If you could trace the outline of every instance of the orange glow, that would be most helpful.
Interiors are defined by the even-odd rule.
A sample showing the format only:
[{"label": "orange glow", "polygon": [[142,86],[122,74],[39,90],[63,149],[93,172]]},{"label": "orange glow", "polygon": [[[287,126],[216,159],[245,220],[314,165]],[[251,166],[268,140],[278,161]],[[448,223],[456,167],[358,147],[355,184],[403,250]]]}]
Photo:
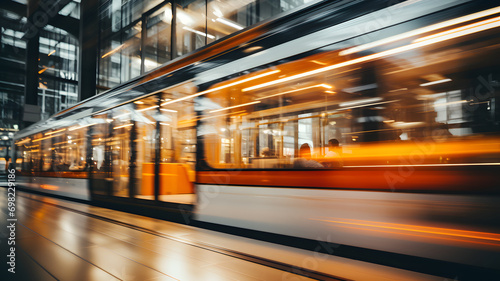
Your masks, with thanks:
[{"label": "orange glow", "polygon": [[50,190],[58,190],[59,188],[58,186],[47,184],[40,184],[40,188]]},{"label": "orange glow", "polygon": [[478,31],[483,30],[483,28],[488,28],[488,25],[497,23],[500,19],[500,17],[497,17],[485,20],[475,23],[460,27],[441,32],[420,38],[417,39],[413,42],[420,42],[424,41],[438,38],[454,34],[460,34],[465,33],[462,35],[465,35],[473,32],[469,32],[471,31],[475,31],[475,28],[479,28]]},{"label": "orange glow", "polygon": [[346,225],[338,225],[338,227],[357,230],[378,232],[382,233],[386,233],[398,235],[403,235],[416,237],[428,239],[430,238],[432,239],[436,239],[448,241],[452,241],[464,243],[471,243],[484,245],[495,246],[500,246],[499,244],[483,242],[484,241],[479,241],[460,239],[452,238],[448,237],[436,236],[430,237],[429,235],[425,235],[414,233],[409,233],[401,231],[391,230],[373,229],[369,229],[361,227],[357,227]]},{"label": "orange glow", "polygon": [[54,131],[48,132],[43,135],[47,135],[45,136],[50,135],[65,131],[67,129],[65,128],[63,129],[62,129]]},{"label": "orange glow", "polygon": [[29,138],[26,139],[18,142],[17,141],[16,145],[20,145],[28,142],[32,140]]},{"label": "orange glow", "polygon": [[105,54],[100,58],[104,58],[115,53],[116,52],[120,50],[126,46],[127,45],[123,44],[119,46]]},{"label": "orange glow", "polygon": [[57,135],[52,135],[45,137],[37,139],[34,139],[33,142],[38,142],[43,140],[48,139],[59,136],[61,136],[61,134],[55,134]]},{"label": "orange glow", "polygon": [[[362,160],[364,162],[370,161],[382,164],[402,164],[407,165],[444,164],[434,162],[441,156],[457,158],[472,156],[497,154],[500,150],[500,138],[486,138],[482,139],[467,139],[438,142],[434,141],[418,142],[386,143],[363,144],[363,146],[344,146],[344,151],[341,156],[345,163],[349,166],[349,161],[353,161],[351,165],[356,165],[358,161]],[[409,163],[401,163],[401,157],[407,159]],[[314,153],[320,156],[320,152],[317,148]],[[314,159],[320,160],[322,158],[318,157]],[[495,164],[493,163],[484,163],[487,164]]]},{"label": "orange glow", "polygon": [[442,235],[455,237],[476,239],[483,240],[491,241],[500,242],[500,234],[492,233],[480,232],[446,228],[442,228],[423,226],[403,224],[387,223],[383,222],[367,221],[351,219],[342,219],[345,221],[325,219],[314,219],[312,220],[322,221],[340,224],[354,225],[359,226],[379,228],[385,229],[398,230],[421,233],[430,234]]}]

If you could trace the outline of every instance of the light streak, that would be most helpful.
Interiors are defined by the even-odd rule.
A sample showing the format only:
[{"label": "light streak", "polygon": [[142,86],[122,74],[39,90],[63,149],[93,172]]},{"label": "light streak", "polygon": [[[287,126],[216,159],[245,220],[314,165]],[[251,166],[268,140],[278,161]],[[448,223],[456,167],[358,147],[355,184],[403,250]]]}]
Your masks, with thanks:
[{"label": "light streak", "polygon": [[185,26],[182,28],[185,30],[187,30],[194,33],[207,37],[211,39],[215,39],[215,36],[211,35],[212,34],[207,34],[200,31],[198,31],[189,27]]},{"label": "light streak", "polygon": [[259,98],[256,98],[256,100],[260,100],[269,98],[277,96],[284,95],[290,93],[292,93],[304,90],[318,87],[322,87],[328,89],[332,89],[333,87],[333,86],[326,84],[320,84],[316,85],[305,87],[298,89],[288,91],[281,93],[271,95]]},{"label": "light streak", "polygon": [[180,98],[168,101],[160,105],[162,106],[189,99],[202,95],[216,91],[230,87],[243,83],[260,78],[280,72],[280,70],[275,70],[267,72],[255,76],[244,79],[225,85],[210,89],[194,94]]},{"label": "light streak", "polygon": [[254,90],[273,85],[321,73],[327,71],[351,65],[385,57],[416,49],[422,47],[445,41],[493,28],[500,26],[500,17],[496,17],[494,22],[487,21],[490,23],[449,34],[436,38],[431,38],[427,40],[416,42],[406,45],[377,53],[354,59],[324,67],[301,73],[291,76],[260,84],[243,89],[242,91],[247,91]]},{"label": "light streak", "polygon": [[129,124],[127,124],[119,126],[113,128],[114,130],[126,127],[132,126],[135,124],[131,123]]},{"label": "light streak", "polygon": [[45,133],[44,135],[50,135],[58,133],[66,130],[66,128],[65,128],[58,130]]},{"label": "light streak", "polygon": [[433,81],[421,84],[419,85],[423,87],[433,85],[447,82],[452,81],[451,79],[447,78],[448,79],[443,79],[435,81]]},{"label": "light streak", "polygon": [[209,113],[213,113],[227,110],[231,109],[245,106],[254,104],[261,103],[261,101],[253,101],[255,102],[244,103],[246,104],[241,104],[233,106],[223,108],[215,110],[210,111]]},{"label": "light streak", "polygon": [[215,20],[226,25],[234,28],[238,30],[240,30],[244,28],[244,27],[233,22],[228,20],[221,17],[220,17]]},{"label": "light streak", "polygon": [[125,44],[121,44],[121,45],[110,51],[102,56],[101,58],[104,58],[118,51],[124,47],[125,47]]},{"label": "light streak", "polygon": [[354,47],[340,52],[339,55],[341,56],[350,54],[373,48],[381,45],[390,43],[411,37],[432,31],[447,27],[469,21],[483,17],[495,14],[500,12],[500,7],[490,9],[465,16],[450,20],[435,24],[407,32],[370,43]]},{"label": "light streak", "polygon": [[396,230],[400,230],[412,232],[450,236],[465,238],[470,238],[475,239],[495,241],[500,242],[500,235],[495,233],[491,233],[472,231],[454,229],[423,226],[402,224],[390,223],[356,220],[352,219],[348,221],[344,221],[325,219],[313,219],[313,220],[329,222],[340,224],[354,225],[359,226],[371,227],[378,228]]}]

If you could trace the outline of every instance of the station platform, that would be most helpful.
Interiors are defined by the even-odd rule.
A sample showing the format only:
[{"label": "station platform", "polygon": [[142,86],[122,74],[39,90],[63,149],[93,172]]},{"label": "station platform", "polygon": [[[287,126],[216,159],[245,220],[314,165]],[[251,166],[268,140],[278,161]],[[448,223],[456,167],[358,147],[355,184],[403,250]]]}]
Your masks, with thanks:
[{"label": "station platform", "polygon": [[[162,280],[367,280],[436,280],[443,281],[443,278],[319,253],[241,237],[190,226],[64,200],[17,191],[16,197],[16,259],[15,273],[7,272],[4,265],[0,280]],[[8,217],[6,192],[0,192],[1,207],[0,220],[2,224],[7,224]],[[0,245],[3,258],[9,250],[3,240]],[[8,237],[7,226],[2,225],[2,237]]]}]

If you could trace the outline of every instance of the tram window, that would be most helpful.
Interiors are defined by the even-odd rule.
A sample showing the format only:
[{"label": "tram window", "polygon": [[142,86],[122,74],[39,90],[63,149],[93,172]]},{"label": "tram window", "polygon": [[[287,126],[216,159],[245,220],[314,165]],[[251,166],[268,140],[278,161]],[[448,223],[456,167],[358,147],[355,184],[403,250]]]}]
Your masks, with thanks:
[{"label": "tram window", "polygon": [[93,171],[100,173],[105,173],[107,167],[111,164],[105,162],[106,158],[106,144],[109,143],[108,138],[108,131],[110,124],[106,121],[110,121],[113,119],[108,119],[107,114],[103,114],[93,117],[91,123],[96,125],[91,126],[92,134],[92,161]]},{"label": "tram window", "polygon": [[162,120],[159,108],[159,99],[158,94],[150,97],[136,101],[134,103],[135,110],[131,112],[131,119],[134,123],[136,127],[136,161],[137,163],[135,175],[136,177],[135,182],[137,187],[135,196],[142,199],[154,199],[154,171],[155,160],[156,144],[158,141],[157,122]]},{"label": "tram window", "polygon": [[53,138],[49,137],[48,139],[42,138],[41,143],[41,148],[40,171],[50,171],[52,168],[52,159],[54,151],[53,151],[51,143]]},{"label": "tram window", "polygon": [[30,162],[31,168],[33,171],[37,172],[42,171],[42,166],[43,166],[41,162],[42,160],[41,155],[42,155],[40,138],[42,138],[42,134],[35,134],[32,139],[30,148],[31,156]]},{"label": "tram window", "polygon": [[25,138],[20,140],[16,143],[15,168],[17,171],[28,172],[31,170],[31,163],[30,165],[31,153],[30,149],[31,143],[31,139],[29,138]]},{"label": "tram window", "polygon": [[181,98],[194,92],[194,88],[190,85],[183,85],[170,90],[169,92],[162,95],[162,105],[160,109],[161,114],[164,121],[160,121],[161,139],[160,145],[161,147],[161,162],[170,163],[179,163],[188,164],[191,171],[194,171],[196,144],[196,128],[195,130],[196,119],[192,101],[183,101],[171,104],[167,102],[177,98]]},{"label": "tram window", "polygon": [[89,127],[85,127],[74,130],[69,130],[65,136],[65,141],[66,149],[64,157],[64,162],[68,167],[66,168],[70,171],[84,171],[86,166],[86,155],[87,147],[86,134]]},{"label": "tram window", "polygon": [[51,148],[50,146],[51,153],[50,158],[52,166],[51,169],[54,171],[66,171],[70,168],[67,159],[67,155],[68,145],[66,141],[66,136],[64,132],[62,133],[53,134],[51,140]]}]

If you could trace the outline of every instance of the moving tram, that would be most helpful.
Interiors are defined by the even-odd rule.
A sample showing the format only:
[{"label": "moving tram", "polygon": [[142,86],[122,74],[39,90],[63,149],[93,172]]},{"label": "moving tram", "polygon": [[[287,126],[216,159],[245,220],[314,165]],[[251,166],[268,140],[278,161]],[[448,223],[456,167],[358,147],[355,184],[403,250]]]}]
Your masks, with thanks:
[{"label": "moving tram", "polygon": [[[435,1],[421,0],[381,5],[381,1],[322,1],[301,10],[241,31],[227,39],[215,42],[199,51],[171,62],[133,81],[87,100],[40,123],[32,125],[16,135],[15,150],[19,184],[36,190],[87,200],[162,206],[191,206],[194,219],[205,222],[440,260],[498,270],[500,257],[500,168],[500,59],[500,8],[491,1]],[[305,143],[309,153],[301,153]],[[333,139],[340,145],[329,146]]]}]

